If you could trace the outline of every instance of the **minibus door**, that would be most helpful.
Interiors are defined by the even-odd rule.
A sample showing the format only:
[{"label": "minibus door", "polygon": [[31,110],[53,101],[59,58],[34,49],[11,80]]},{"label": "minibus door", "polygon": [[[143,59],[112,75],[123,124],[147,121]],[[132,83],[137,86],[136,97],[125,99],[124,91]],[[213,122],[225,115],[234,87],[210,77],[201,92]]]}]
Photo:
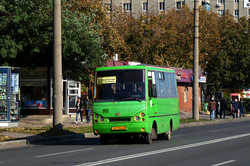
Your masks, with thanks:
[{"label": "minibus door", "polygon": [[158,108],[157,99],[156,82],[155,79],[155,72],[151,71],[148,71],[148,94],[149,98],[148,96],[148,101],[147,101],[149,117],[155,117],[160,115],[158,115],[157,106]]}]

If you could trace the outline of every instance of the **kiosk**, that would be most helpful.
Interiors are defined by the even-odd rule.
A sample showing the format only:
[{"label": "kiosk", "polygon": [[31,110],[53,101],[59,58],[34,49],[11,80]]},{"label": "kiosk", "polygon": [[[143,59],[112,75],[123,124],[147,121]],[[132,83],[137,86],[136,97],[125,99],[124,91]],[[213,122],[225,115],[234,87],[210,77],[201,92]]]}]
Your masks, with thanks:
[{"label": "kiosk", "polygon": [[20,116],[20,93],[19,74],[19,68],[11,67],[2,67],[4,66],[0,67],[0,127],[13,127],[18,125],[18,121]]}]

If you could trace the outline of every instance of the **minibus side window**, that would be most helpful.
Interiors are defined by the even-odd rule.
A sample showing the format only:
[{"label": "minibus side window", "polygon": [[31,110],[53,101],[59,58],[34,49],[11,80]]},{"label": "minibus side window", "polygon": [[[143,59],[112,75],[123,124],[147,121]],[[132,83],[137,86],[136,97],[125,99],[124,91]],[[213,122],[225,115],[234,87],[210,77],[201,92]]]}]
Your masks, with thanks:
[{"label": "minibus side window", "polygon": [[156,85],[155,78],[155,73],[151,71],[149,71],[148,74],[148,93],[149,97],[157,97]]}]

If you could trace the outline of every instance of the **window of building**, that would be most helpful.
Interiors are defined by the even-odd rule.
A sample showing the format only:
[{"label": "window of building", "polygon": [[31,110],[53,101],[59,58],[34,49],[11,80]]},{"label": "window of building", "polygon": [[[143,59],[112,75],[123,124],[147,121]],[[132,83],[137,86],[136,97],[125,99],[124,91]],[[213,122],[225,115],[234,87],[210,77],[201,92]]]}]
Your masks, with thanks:
[{"label": "window of building", "polygon": [[123,5],[124,11],[131,11],[132,9],[132,4],[130,3],[124,3]]},{"label": "window of building", "polygon": [[185,87],[184,92],[184,103],[187,103],[188,101],[188,87]]},{"label": "window of building", "polygon": [[239,11],[240,10],[236,9],[234,11],[234,16],[238,16],[237,17],[239,16]]},{"label": "window of building", "polygon": [[225,0],[218,0],[217,2],[221,4],[224,4],[225,2]]},{"label": "window of building", "polygon": [[235,0],[235,3],[239,3],[239,0]]},{"label": "window of building", "polygon": [[219,16],[220,14],[220,16],[224,15],[224,10],[218,10],[217,12]]},{"label": "window of building", "polygon": [[160,11],[164,11],[165,9],[165,2],[160,2],[159,4],[160,6],[159,7]]},{"label": "window of building", "polygon": [[176,8],[179,9],[183,8],[185,4],[185,1],[179,1],[177,2],[176,3]]},{"label": "window of building", "polygon": [[143,11],[148,11],[148,2],[143,2]]}]

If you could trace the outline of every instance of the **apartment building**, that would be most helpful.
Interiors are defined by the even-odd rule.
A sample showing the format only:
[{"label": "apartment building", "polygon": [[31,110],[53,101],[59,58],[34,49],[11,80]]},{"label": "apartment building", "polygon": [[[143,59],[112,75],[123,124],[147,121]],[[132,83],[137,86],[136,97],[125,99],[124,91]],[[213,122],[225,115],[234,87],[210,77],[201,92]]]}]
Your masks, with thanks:
[{"label": "apartment building", "polygon": [[[194,4],[194,0],[104,0],[105,5],[111,10],[109,11],[111,11],[116,8],[120,8],[120,9],[134,17],[137,17],[141,15],[146,14],[148,13],[157,15],[158,14],[163,13],[171,9],[175,9],[178,10],[183,9],[184,5],[188,6],[191,10],[193,10]],[[240,17],[246,16],[248,19],[250,15],[250,0],[199,0],[200,5],[202,5],[206,10],[218,13],[220,15],[224,15],[227,10],[237,19],[242,18]]]}]

